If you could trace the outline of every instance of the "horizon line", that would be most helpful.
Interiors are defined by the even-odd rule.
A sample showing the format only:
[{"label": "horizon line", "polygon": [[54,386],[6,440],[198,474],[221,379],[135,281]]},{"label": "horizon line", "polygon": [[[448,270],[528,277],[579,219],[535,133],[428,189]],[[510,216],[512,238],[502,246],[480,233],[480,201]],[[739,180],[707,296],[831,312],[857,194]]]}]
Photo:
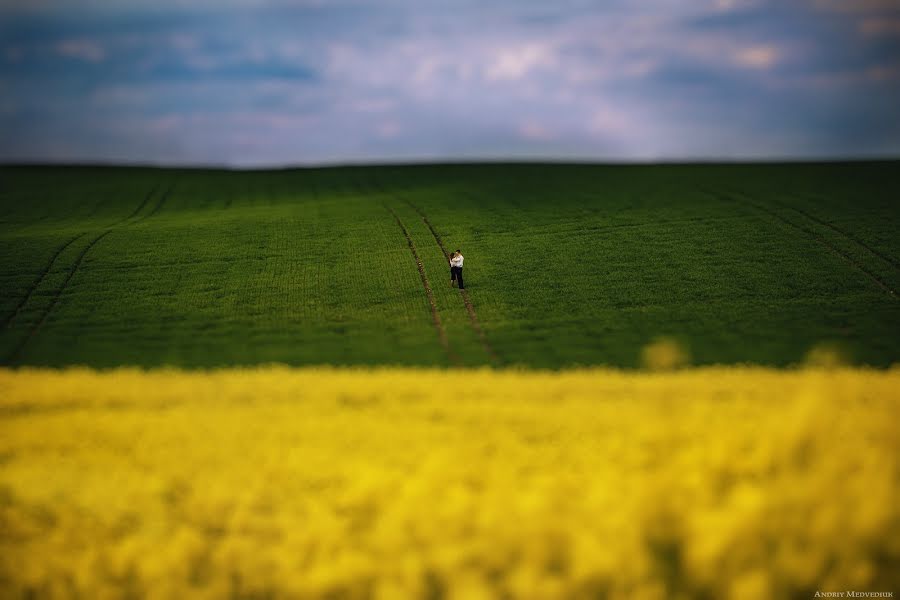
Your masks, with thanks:
[{"label": "horizon line", "polygon": [[212,163],[192,162],[182,164],[150,161],[78,160],[73,161],[39,160],[22,160],[0,161],[0,168],[106,168],[180,170],[202,170],[252,172],[353,168],[443,166],[515,165],[624,166],[705,166],[855,164],[900,162],[900,154],[863,156],[710,158],[706,157],[684,158],[619,159],[524,157],[389,159],[368,161],[360,160],[284,163],[266,165],[244,166],[225,163]]}]

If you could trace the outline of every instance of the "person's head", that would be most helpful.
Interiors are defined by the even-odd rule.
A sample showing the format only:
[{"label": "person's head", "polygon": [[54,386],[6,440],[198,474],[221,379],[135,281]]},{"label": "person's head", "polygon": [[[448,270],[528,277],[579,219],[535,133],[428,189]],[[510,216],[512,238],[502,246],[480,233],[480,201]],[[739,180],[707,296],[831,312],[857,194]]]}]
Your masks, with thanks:
[{"label": "person's head", "polygon": [[456,255],[461,255],[461,252],[458,248],[455,252]]},{"label": "person's head", "polygon": [[450,258],[454,258],[457,254],[457,252],[453,251],[455,252],[451,252],[450,257]]}]

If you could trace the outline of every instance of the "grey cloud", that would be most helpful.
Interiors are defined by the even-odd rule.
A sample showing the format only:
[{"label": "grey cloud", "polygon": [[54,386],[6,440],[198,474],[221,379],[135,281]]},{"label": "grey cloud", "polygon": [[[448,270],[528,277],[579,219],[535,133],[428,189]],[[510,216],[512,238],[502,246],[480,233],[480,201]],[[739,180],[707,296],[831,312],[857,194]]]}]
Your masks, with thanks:
[{"label": "grey cloud", "polygon": [[23,10],[0,0],[0,13],[8,15],[0,29],[0,87],[6,90],[0,120],[0,159],[104,160],[244,164],[400,159],[553,157],[611,159],[819,156],[844,156],[900,153],[897,119],[900,37],[887,32],[867,36],[857,21],[884,16],[885,4],[874,2],[852,13],[840,12],[830,2],[672,2],[508,1],[491,3],[394,0],[332,3],[236,0],[225,2],[140,2],[114,7],[91,0],[79,15],[74,0]]}]

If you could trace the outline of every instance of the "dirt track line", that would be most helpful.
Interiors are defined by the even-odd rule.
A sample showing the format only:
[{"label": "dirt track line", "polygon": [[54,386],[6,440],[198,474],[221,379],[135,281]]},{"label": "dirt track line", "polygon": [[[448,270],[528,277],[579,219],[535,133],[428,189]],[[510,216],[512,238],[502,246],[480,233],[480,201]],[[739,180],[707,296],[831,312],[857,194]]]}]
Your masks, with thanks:
[{"label": "dirt track line", "polygon": [[138,222],[153,216],[161,209],[163,205],[167,202],[175,188],[175,183],[170,184],[166,191],[162,194],[159,200],[152,210],[146,214],[132,222]]},{"label": "dirt track line", "polygon": [[[9,327],[18,314],[32,296],[41,282],[49,273],[54,263],[64,250],[78,239],[86,234],[82,232],[69,240],[55,251],[49,262],[11,314],[4,321],[2,327]],[[130,215],[120,220],[110,227],[110,230],[122,224],[136,216],[146,205],[158,189],[159,185],[157,184],[147,193],[142,201]]]},{"label": "dirt track line", "polygon": [[53,265],[62,252],[78,239],[86,234],[82,232],[70,239],[57,249],[46,266],[34,282],[27,291],[25,295],[12,312],[5,320],[3,324],[3,328],[8,328],[18,315],[21,310],[30,299],[40,284],[49,273]]},{"label": "dirt track line", "polygon": [[[470,320],[470,324],[481,342],[483,348],[493,363],[499,363],[500,359],[498,355],[489,342],[485,333],[481,326],[473,304],[470,299],[466,289],[460,290],[462,298]],[[437,232],[430,221],[422,210],[408,200],[404,201],[420,216],[432,235],[435,241],[446,259],[449,261],[449,254],[444,245],[441,237]]]},{"label": "dirt track line", "polygon": [[[161,197],[151,212],[137,218],[127,223],[132,218],[131,216],[116,223],[101,233],[86,246],[76,260],[75,264],[70,269],[69,274],[61,287],[54,296],[50,306],[43,316],[41,320],[30,335],[33,335],[44,323],[49,313],[55,306],[60,296],[79,267],[85,256],[91,248],[103,238],[124,224],[129,225],[142,221],[156,214],[168,199],[174,188],[174,184],[172,184]],[[141,208],[145,205],[154,192],[152,191],[133,214],[137,214]]]},{"label": "dirt track line", "polygon": [[[156,187],[147,195],[137,209],[131,215],[113,224],[94,238],[82,251],[76,259],[63,283],[53,296],[50,303],[37,323],[12,351],[5,362],[9,363],[18,357],[28,342],[38,333],[57,304],[61,296],[74,276],[88,252],[102,239],[121,226],[137,223],[155,214],[167,200],[174,188],[172,183],[151,212],[132,220],[132,216],[136,214],[144,207],[155,192]],[[68,243],[72,243],[81,234]]]},{"label": "dirt track line", "polygon": [[640,229],[690,223],[708,224],[724,222],[738,221],[753,215],[750,213],[744,215],[739,215],[715,217],[704,217],[651,221],[644,223],[625,223],[609,225],[571,227],[564,229],[556,229],[548,231],[539,231],[533,235],[559,235],[569,233],[590,233],[622,229]]},{"label": "dirt track line", "polygon": [[156,184],[147,194],[143,200],[130,215],[121,221],[117,223],[117,225],[122,223],[137,216],[140,211],[146,206],[149,201],[159,188],[159,184]]},{"label": "dirt track line", "polygon": [[[896,300],[900,300],[896,291],[894,290],[878,276],[867,269],[854,259],[831,244],[820,235],[814,231],[793,222],[767,207],[752,200],[741,194],[743,202],[771,216],[785,224],[806,234],[833,253],[849,264],[855,267],[861,272],[867,276],[870,280]],[[732,196],[718,194],[726,199],[733,199]]]},{"label": "dirt track line", "polygon": [[867,244],[837,227],[827,222],[816,217],[805,211],[776,200],[777,204],[800,214],[810,220],[828,228],[868,251],[868,252],[890,264],[896,269],[900,269],[900,262],[888,256],[873,248]]},{"label": "dirt track line", "polygon": [[106,230],[93,239],[81,252],[74,263],[62,285],[53,296],[49,305],[42,314],[41,318],[37,323],[14,349],[8,357],[6,362],[10,363],[19,355],[26,345],[39,331],[59,301],[60,297],[79,268],[85,256],[91,248],[107,235],[113,231],[113,227]]},{"label": "dirt track line", "polygon": [[426,295],[431,310],[432,320],[439,337],[439,341],[453,363],[459,363],[459,358],[450,348],[446,331],[441,321],[434,297],[433,291],[426,274],[424,265],[419,256],[415,245],[409,232],[395,211],[383,203],[384,208],[392,215],[407,241],[410,250],[416,263],[417,267]]}]

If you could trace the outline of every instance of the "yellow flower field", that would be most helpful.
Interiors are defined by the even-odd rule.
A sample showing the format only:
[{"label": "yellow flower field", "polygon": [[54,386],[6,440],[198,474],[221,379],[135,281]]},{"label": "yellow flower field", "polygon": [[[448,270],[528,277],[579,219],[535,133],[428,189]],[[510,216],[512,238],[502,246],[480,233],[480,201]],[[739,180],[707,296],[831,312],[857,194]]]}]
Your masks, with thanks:
[{"label": "yellow flower field", "polygon": [[623,598],[812,598],[817,591],[900,592],[900,437],[900,371],[715,368],[656,374],[594,370],[548,373],[533,372],[297,369],[268,367],[201,372],[118,370],[0,370],[0,596],[7,598]]}]

